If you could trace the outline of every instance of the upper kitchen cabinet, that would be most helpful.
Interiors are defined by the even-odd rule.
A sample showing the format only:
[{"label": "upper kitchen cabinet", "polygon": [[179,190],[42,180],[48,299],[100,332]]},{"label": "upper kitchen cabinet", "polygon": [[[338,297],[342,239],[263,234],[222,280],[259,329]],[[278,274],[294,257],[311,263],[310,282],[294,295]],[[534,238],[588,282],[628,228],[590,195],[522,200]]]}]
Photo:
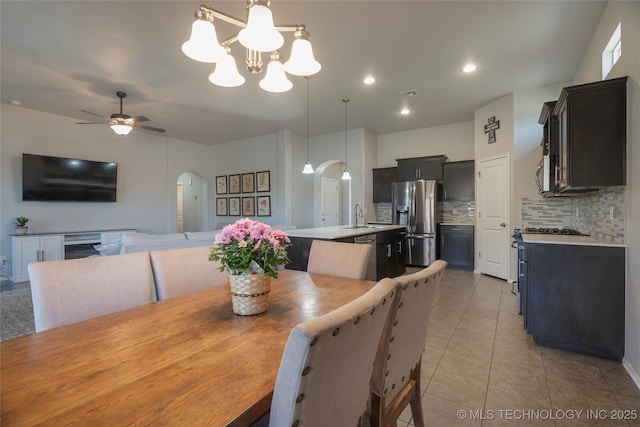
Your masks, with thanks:
[{"label": "upper kitchen cabinet", "polygon": [[475,199],[474,184],[474,160],[449,162],[443,164],[444,174],[444,180],[443,184],[444,190],[444,201],[472,201]]},{"label": "upper kitchen cabinet", "polygon": [[398,169],[398,181],[431,180],[435,180],[442,181],[444,173],[443,166],[447,159],[447,157],[443,155],[436,156],[420,157],[404,159],[397,159]]},{"label": "upper kitchen cabinet", "polygon": [[373,203],[386,202],[392,202],[392,183],[397,181],[397,167],[388,167],[386,168],[377,168],[373,169]]},{"label": "upper kitchen cabinet", "polygon": [[583,191],[593,188],[622,185],[626,184],[626,77],[564,88],[552,114],[557,118],[558,155],[556,188],[558,192]]}]

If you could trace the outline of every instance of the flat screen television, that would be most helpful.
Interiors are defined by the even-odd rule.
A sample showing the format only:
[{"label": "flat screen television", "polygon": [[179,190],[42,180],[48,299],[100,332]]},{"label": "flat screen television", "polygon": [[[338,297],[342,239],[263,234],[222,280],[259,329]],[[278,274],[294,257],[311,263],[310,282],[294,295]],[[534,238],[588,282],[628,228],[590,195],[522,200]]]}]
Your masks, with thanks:
[{"label": "flat screen television", "polygon": [[23,153],[22,174],[22,201],[60,201],[83,202],[116,202],[117,176],[117,163],[37,155]]}]

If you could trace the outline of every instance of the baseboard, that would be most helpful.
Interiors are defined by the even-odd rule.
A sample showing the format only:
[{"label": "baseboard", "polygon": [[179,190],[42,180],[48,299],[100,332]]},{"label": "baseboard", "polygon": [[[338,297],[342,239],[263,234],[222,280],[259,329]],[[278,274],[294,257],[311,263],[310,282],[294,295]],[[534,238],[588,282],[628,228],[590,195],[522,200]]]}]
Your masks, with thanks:
[{"label": "baseboard", "polygon": [[622,362],[623,366],[630,376],[634,382],[636,386],[640,389],[640,376],[633,368],[626,358],[623,358]]}]

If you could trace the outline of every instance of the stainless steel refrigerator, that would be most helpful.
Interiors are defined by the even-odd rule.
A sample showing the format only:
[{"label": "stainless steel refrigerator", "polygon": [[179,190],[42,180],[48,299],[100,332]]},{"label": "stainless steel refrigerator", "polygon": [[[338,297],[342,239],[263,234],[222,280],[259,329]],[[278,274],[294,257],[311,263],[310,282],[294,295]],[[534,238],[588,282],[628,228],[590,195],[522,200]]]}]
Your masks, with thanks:
[{"label": "stainless steel refrigerator", "polygon": [[421,180],[405,182],[393,182],[392,187],[392,224],[406,225],[406,238],[407,242],[406,261],[408,265],[423,266],[429,266],[436,258],[437,204],[437,197],[438,185],[436,180]]}]

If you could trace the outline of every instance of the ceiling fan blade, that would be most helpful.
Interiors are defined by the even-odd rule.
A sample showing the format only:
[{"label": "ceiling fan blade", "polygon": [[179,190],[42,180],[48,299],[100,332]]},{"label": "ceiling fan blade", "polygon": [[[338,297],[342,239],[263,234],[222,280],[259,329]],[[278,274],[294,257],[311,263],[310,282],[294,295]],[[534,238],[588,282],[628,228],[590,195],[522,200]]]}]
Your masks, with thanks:
[{"label": "ceiling fan blade", "polygon": [[79,110],[81,111],[85,113],[86,113],[103,118],[108,119],[110,118],[105,116],[104,116],[91,112],[84,110]]},{"label": "ceiling fan blade", "polygon": [[149,126],[143,125],[141,125],[134,123],[133,122],[132,127],[157,132],[163,133],[167,131],[164,129]]},{"label": "ceiling fan blade", "polygon": [[134,123],[142,122],[147,121],[151,120],[150,119],[144,116],[135,116],[137,117],[132,117],[130,120]]},{"label": "ceiling fan blade", "polygon": [[75,122],[75,124],[110,124],[107,122]]}]

